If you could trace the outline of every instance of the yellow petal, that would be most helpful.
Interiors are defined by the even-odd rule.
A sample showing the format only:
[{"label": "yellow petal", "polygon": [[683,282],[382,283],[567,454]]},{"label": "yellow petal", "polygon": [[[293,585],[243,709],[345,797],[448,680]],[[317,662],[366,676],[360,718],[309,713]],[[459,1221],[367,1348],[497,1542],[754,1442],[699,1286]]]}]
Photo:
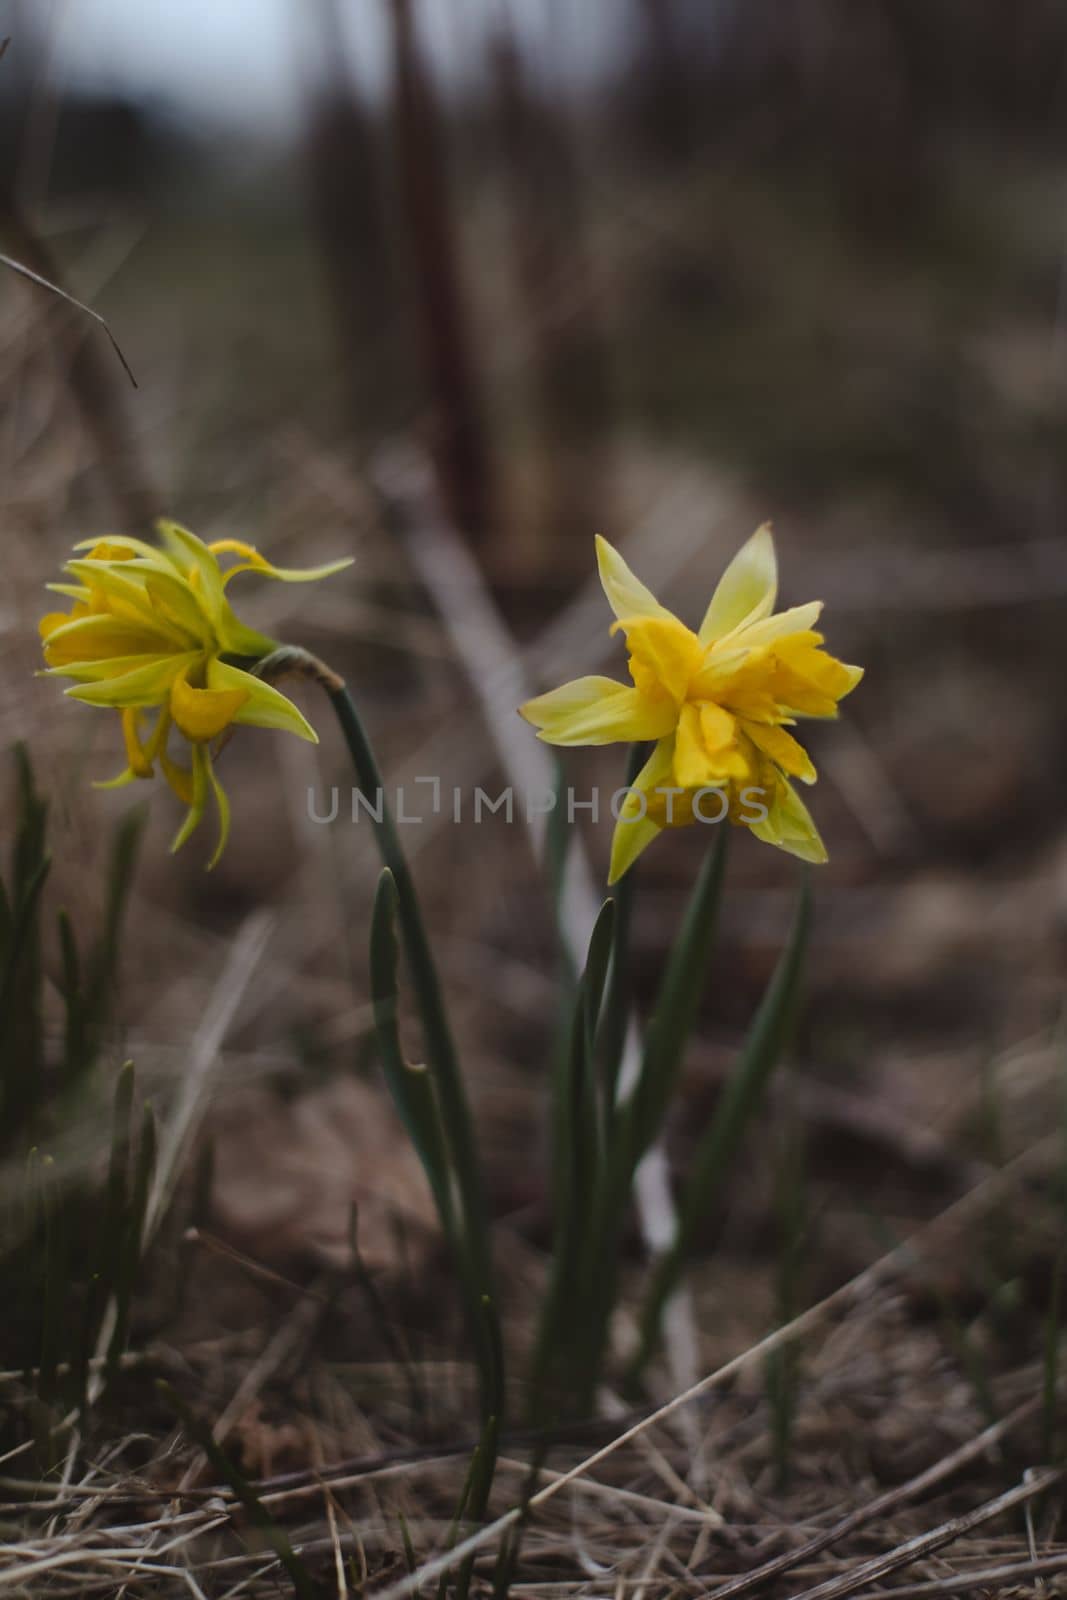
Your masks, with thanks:
[{"label": "yellow petal", "polygon": [[179,524],[164,519],[156,524],[164,550],[156,553],[163,563],[163,571],[191,590],[214,635],[220,653],[260,658],[277,648],[274,641],[241,623],[226,600],[222,574],[217,558],[202,540]]},{"label": "yellow petal", "polygon": [[167,566],[166,558],[159,549],[143,541],[128,536],[115,536],[108,540],[96,541],[91,539],[80,541],[73,547],[76,551],[86,551],[88,560],[110,562],[131,560],[138,557],[157,566]]},{"label": "yellow petal", "polygon": [[615,827],[613,835],[608,880],[608,885],[612,886],[619,880],[663,829],[660,823],[648,817],[629,821],[621,816]]},{"label": "yellow petal", "polygon": [[822,638],[817,634],[806,633],[789,636],[774,646],[774,669],[771,681],[774,694],[782,708],[792,714],[819,717],[836,717],[838,700],[850,693],[863,677],[863,669],[840,662],[818,647]]},{"label": "yellow petal", "polygon": [[704,652],[695,634],[674,617],[669,615],[662,617],[626,618],[613,625],[613,631],[624,630],[631,658],[630,669],[636,687],[650,698],[665,693],[678,707],[685,700],[693,680],[703,664]]},{"label": "yellow petal", "polygon": [[207,547],[214,556],[226,553],[234,554],[240,557],[247,565],[252,566],[262,563],[267,564],[255,547],[244,541],[230,538],[210,542]]},{"label": "yellow petal", "polygon": [[238,564],[228,568],[222,573],[222,582],[225,587],[231,578],[241,572],[254,571],[268,578],[285,582],[302,582],[315,581],[329,577],[351,566],[354,558],[344,558],[311,568],[303,569],[279,568],[266,559],[254,546],[236,539],[224,539],[210,543],[208,547],[214,556],[227,553],[238,555],[241,559]]},{"label": "yellow petal", "polygon": [[312,743],[318,743],[317,734],[293,702],[271,685],[252,674],[213,658],[208,664],[207,679],[209,689],[221,691],[242,691],[246,698],[233,720],[239,724],[290,732]]},{"label": "yellow petal", "polygon": [[705,664],[693,680],[690,692],[694,699],[712,701],[742,719],[771,723],[784,720],[774,691],[777,671],[776,658],[769,647],[750,651],[727,650],[720,658],[713,651],[705,659]]},{"label": "yellow petal", "polygon": [[72,585],[59,582],[45,584],[45,588],[50,592],[58,594],[71,598],[76,602],[66,620],[71,620],[77,616],[86,614],[86,603],[90,601],[92,597],[90,591],[82,585]]},{"label": "yellow petal", "polygon": [[750,830],[757,837],[801,859],[814,864],[825,863],[828,858],[826,849],[808,809],[787,779],[776,775],[769,787],[770,801],[766,820],[750,823]]},{"label": "yellow petal", "polygon": [[69,625],[72,619],[68,613],[53,612],[47,614],[40,619],[38,629],[42,641],[46,641],[52,633],[58,629]]},{"label": "yellow petal", "polygon": [[703,702],[700,707],[700,733],[706,748],[712,752],[727,748],[735,742],[737,731],[736,719],[725,708],[710,702]]},{"label": "yellow petal", "polygon": [[781,726],[747,723],[744,730],[751,741],[786,773],[810,784],[816,781],[817,773],[811,759],[798,741]]},{"label": "yellow petal", "polygon": [[180,766],[162,749],[159,756],[161,768],[168,784],[179,800],[188,806],[193,804],[193,772]]},{"label": "yellow petal", "polygon": [[191,790],[188,815],[176,835],[171,846],[172,853],[177,852],[187,840],[203,818],[206,802],[208,757],[200,745],[194,744],[191,748]]},{"label": "yellow petal", "polygon": [[759,648],[775,642],[790,634],[810,632],[821,615],[824,604],[820,601],[813,601],[787,610],[743,626],[730,636],[729,645],[747,649]]},{"label": "yellow petal", "polygon": [[212,620],[218,616],[224,604],[222,579],[217,560],[206,544],[190,531],[169,519],[160,519],[157,528],[166,554],[181,578],[194,585],[206,613]]},{"label": "yellow petal", "polygon": [[590,676],[573,681],[528,702],[520,708],[520,714],[538,729],[544,741],[558,746],[601,745],[618,741],[638,742],[663,737],[675,724],[674,706],[665,700],[651,701],[632,688],[605,677]]},{"label": "yellow petal", "polygon": [[700,732],[700,713],[697,705],[691,703],[683,706],[679,718],[674,767],[674,774],[678,784],[684,788],[697,788],[708,782],[709,763]]},{"label": "yellow petal", "polygon": [[637,579],[623,558],[606,539],[596,536],[596,552],[600,579],[607,599],[617,619],[622,620],[634,617],[651,617],[670,618],[672,614],[658,602],[648,589]]},{"label": "yellow petal", "polygon": [[[43,669],[38,675],[48,677],[67,677],[84,684],[97,684],[129,676],[135,672],[155,668],[169,667],[173,659],[169,653],[165,655],[154,652],[150,654],[120,656],[97,661],[72,662]],[[198,659],[190,655],[179,658],[181,662]],[[73,694],[73,690],[67,690],[67,694]],[[116,704],[128,703],[116,700]],[[109,703],[105,698],[101,703]]]},{"label": "yellow petal", "polygon": [[148,757],[140,739],[138,726],[140,714],[136,708],[126,708],[121,713],[121,723],[129,767],[134,776],[141,778],[151,778],[153,774],[153,763]]},{"label": "yellow petal", "polygon": [[67,563],[66,570],[80,580],[93,593],[93,613],[104,613],[123,618],[135,624],[165,633],[177,649],[188,648],[187,635],[169,624],[154,607],[145,587],[144,569],[133,563],[125,563],[125,571],[116,565],[98,564],[85,560],[74,560]]},{"label": "yellow petal", "polygon": [[104,540],[95,542],[92,546],[90,552],[90,559],[101,560],[123,560],[130,559],[131,552],[126,546],[117,542]]},{"label": "yellow petal", "polygon": [[160,710],[154,729],[145,744],[145,755],[147,760],[154,762],[166,747],[167,737],[171,723],[171,719],[168,707],[164,705]]},{"label": "yellow petal", "polygon": [[[733,747],[736,731],[735,719],[717,706],[699,706],[689,702],[681,708],[675,752],[673,772],[675,783],[684,789],[698,789],[719,784],[731,778],[743,778],[748,775],[749,765],[741,751]],[[710,745],[705,735],[705,712],[707,725],[715,742]]]},{"label": "yellow petal", "polygon": [[211,640],[211,623],[201,603],[199,592],[171,571],[161,572],[146,573],[144,581],[146,593],[155,612],[173,628],[179,630],[194,642],[207,646]]},{"label": "yellow petal", "polygon": [[241,687],[224,689],[196,688],[189,684],[187,673],[183,673],[174,679],[170,694],[169,708],[175,724],[188,739],[195,743],[203,743],[215,738],[232,723],[249,698],[248,693]]},{"label": "yellow petal", "polygon": [[215,867],[225,848],[229,837],[231,822],[231,813],[228,797],[217,777],[209,753],[204,751],[204,757],[207,764],[207,773],[213,792],[219,817],[219,834],[215,850],[206,868],[210,871]]},{"label": "yellow petal", "polygon": [[[169,696],[170,688],[176,677],[199,659],[197,655],[175,655],[127,670],[127,661],[117,663],[124,670],[112,677],[75,685],[64,692],[70,697],[93,705],[108,705],[117,707],[136,706],[146,707],[162,705]],[[116,663],[101,663],[97,666],[103,668]]]},{"label": "yellow petal", "polygon": [[663,829],[663,820],[653,814],[656,787],[672,786],[675,739],[671,736],[659,740],[638,774],[620,810],[613,835],[608,884],[617,882],[652,841]]},{"label": "yellow petal", "polygon": [[116,790],[137,781],[140,775],[128,767],[111,780],[93,780],[92,787],[99,790]]},{"label": "yellow petal", "polygon": [[103,661],[124,656],[148,655],[163,656],[173,653],[174,641],[167,633],[155,630],[141,622],[101,613],[73,619],[52,612],[38,624],[44,640],[44,656],[50,666],[59,667],[67,664]]},{"label": "yellow petal", "polygon": [[700,641],[705,644],[724,637],[743,625],[750,625],[769,615],[773,610],[777,594],[777,565],[771,524],[764,524],[749,539],[728,565],[712,597],[699,631]]},{"label": "yellow petal", "polygon": [[675,761],[673,765],[673,778],[682,789],[700,789],[711,782],[715,773],[701,733],[701,708],[692,704],[681,707],[681,714],[678,718],[678,737],[675,743]]},{"label": "yellow petal", "polygon": [[700,670],[694,678],[690,688],[691,696],[696,699],[721,700],[723,687],[731,682],[751,661],[751,652],[745,649],[713,646],[706,650]]}]

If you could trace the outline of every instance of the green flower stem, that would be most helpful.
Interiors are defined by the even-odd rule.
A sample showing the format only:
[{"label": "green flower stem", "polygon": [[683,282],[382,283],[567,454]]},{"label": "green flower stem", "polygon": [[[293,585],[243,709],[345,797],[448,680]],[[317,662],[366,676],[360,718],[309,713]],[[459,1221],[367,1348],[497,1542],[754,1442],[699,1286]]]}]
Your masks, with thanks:
[{"label": "green flower stem", "polygon": [[410,869],[400,846],[396,828],[384,797],[384,786],[377,762],[357,711],[346,688],[325,686],[350,753],[361,790],[375,800],[381,795],[381,820],[374,819],[375,836],[383,864],[390,870],[396,887],[398,920],[425,1035],[424,1042],[440,1097],[442,1114],[456,1168],[456,1179],[463,1199],[464,1221],[469,1233],[468,1243],[483,1281],[483,1292],[491,1294],[488,1236],[486,1210],[473,1127],[439,981]]},{"label": "green flower stem", "polygon": [[[472,1522],[483,1519],[494,1479],[505,1392],[501,1329],[493,1281],[487,1207],[473,1125],[439,981],[414,884],[388,805],[378,764],[355,705],[340,676],[304,649],[284,646],[254,664],[253,672],[270,683],[294,674],[315,682],[326,694],[337,717],[361,790],[372,798],[372,824],[384,870],[378,885],[371,931],[371,975],[377,1033],[388,1085],[426,1171],[442,1226],[456,1260],[480,1378],[481,1441],[472,1469],[466,1515]],[[406,1065],[397,1032],[395,915],[422,1026],[429,1082],[420,1081],[421,1068]],[[471,1573],[465,1568],[458,1588],[461,1596]]]},{"label": "green flower stem", "polygon": [[380,856],[395,884],[397,917],[422,1023],[425,1049],[440,1100],[442,1119],[456,1169],[455,1177],[463,1203],[464,1222],[471,1235],[468,1241],[479,1267],[482,1292],[492,1297],[491,1273],[487,1213],[473,1126],[438,977],[412,877],[385,796],[385,788],[377,761],[357,710],[342,678],[314,655],[300,647],[282,646],[255,664],[253,672],[271,684],[291,675],[308,679],[324,690],[338,719],[362,791],[378,802],[371,817]]},{"label": "green flower stem", "polygon": [[[361,790],[372,799],[374,836],[389,880],[380,888],[376,910],[379,958],[391,939],[388,929],[394,906],[422,1027],[423,1042],[440,1120],[442,1158],[447,1160],[459,1207],[453,1209],[439,1161],[432,1156],[428,1168],[443,1226],[456,1254],[478,1356],[483,1427],[494,1438],[502,1415],[504,1384],[497,1299],[494,1291],[487,1208],[473,1125],[438,976],[412,877],[385,796],[381,773],[358,711],[340,676],[304,649],[285,646],[255,664],[254,673],[270,683],[291,674],[314,681],[326,693],[340,725]],[[396,1041],[391,1087],[407,1076]],[[413,1108],[407,1094],[401,1095],[400,1113],[409,1118]],[[492,1477],[491,1466],[483,1474],[486,1496]],[[385,1030],[387,1038],[395,1031],[395,1000],[391,1023]],[[471,1514],[480,1516],[483,1506],[470,1507]],[[415,1110],[425,1111],[421,1098]]]}]

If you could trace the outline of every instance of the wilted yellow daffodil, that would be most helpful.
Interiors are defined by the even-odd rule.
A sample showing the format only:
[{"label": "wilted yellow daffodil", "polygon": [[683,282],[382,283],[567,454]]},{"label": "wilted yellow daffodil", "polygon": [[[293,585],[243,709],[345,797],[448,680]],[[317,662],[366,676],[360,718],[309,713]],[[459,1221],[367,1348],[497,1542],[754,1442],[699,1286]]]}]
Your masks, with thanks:
[{"label": "wilted yellow daffodil", "polygon": [[654,749],[619,809],[608,882],[615,883],[663,827],[718,820],[713,793],[731,822],[748,826],[757,837],[810,862],[826,861],[826,851],[811,816],[789,780],[815,782],[816,770],[804,749],[786,729],[800,717],[835,718],[839,700],[859,683],[863,669],[838,662],[823,651],[823,636],[813,629],[823,607],[816,601],[773,615],[777,592],[777,563],[770,526],[762,526],[727,567],[696,633],[660,604],[605,539],[596,539],[601,583],[628,645],[632,688],[600,676],[581,677],[520,707],[545,742],[560,746],[656,741]]},{"label": "wilted yellow daffodil", "polygon": [[[103,788],[154,777],[156,765],[189,812],[171,847],[178,850],[202,820],[210,788],[219,813],[219,840],[211,865],[219,859],[229,832],[229,804],[214,769],[209,745],[229,728],[241,724],[287,730],[315,743],[316,734],[296,706],[271,685],[247,670],[279,648],[275,641],[241,624],[228,602],[227,587],[236,574],[249,571],[286,582],[322,579],[350,565],[348,559],[300,572],[277,568],[245,542],[226,539],[209,545],[173,522],[159,523],[160,547],[133,538],[115,537],[103,542],[86,541],[74,548],[88,553],[64,566],[74,582],[49,584],[47,588],[74,601],[70,613],[48,613],[39,624],[48,674],[73,678],[76,685],[64,691],[74,699],[120,711],[128,766]],[[171,738],[188,742],[188,765],[174,758],[170,751]],[[223,569],[220,556],[237,558]]]}]

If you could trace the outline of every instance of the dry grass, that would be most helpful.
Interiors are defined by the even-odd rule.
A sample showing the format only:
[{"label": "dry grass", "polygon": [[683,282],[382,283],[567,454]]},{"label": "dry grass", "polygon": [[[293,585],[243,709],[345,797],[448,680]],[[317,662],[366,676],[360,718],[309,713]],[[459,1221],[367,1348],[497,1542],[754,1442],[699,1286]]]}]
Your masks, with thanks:
[{"label": "dry grass", "polygon": [[[936,1328],[915,1321],[914,1286],[928,1270],[942,1272],[972,1232],[1059,1158],[1058,1141],[1048,1140],[973,1188],[909,1239],[796,1318],[632,1422],[599,1425],[606,1441],[593,1448],[561,1439],[530,1503],[519,1592],[735,1594],[750,1592],[835,1596],[868,1593],[887,1576],[907,1576],[899,1593],[957,1592],[969,1581],[992,1589],[1067,1565],[1057,1533],[1063,1469],[1039,1467],[1040,1370],[1035,1362],[995,1373],[996,1422],[987,1423]],[[230,1395],[214,1426],[217,1438],[237,1447],[259,1497],[312,1570],[328,1573],[333,1555],[349,1584],[402,1600],[475,1549],[487,1576],[525,1472],[521,1437],[506,1443],[495,1520],[444,1556],[438,1556],[470,1441],[454,1437],[469,1382],[462,1370],[436,1360],[391,1363],[329,1360],[326,1324],[342,1310],[322,1281],[291,1292],[289,1306],[254,1353],[243,1340],[149,1348],[127,1362],[127,1382],[164,1371],[203,1400]],[[19,1452],[3,1462],[8,1516],[25,1518],[25,1534],[3,1548],[0,1581],[14,1593],[71,1593],[181,1593],[195,1582],[212,1595],[276,1593],[277,1558],[256,1541],[228,1484],[205,1482],[202,1459],[146,1419],[148,1430],[112,1442],[90,1472],[74,1448],[50,1479],[19,1478]],[[804,1352],[789,1492],[774,1489],[761,1364],[776,1344],[796,1339]],[[401,1518],[420,1558],[414,1573],[403,1574]],[[702,1462],[695,1462],[685,1414],[698,1420]],[[429,1433],[448,1442],[415,1445],[397,1440]],[[412,1382],[422,1398],[414,1415],[404,1395]],[[303,1464],[275,1472],[278,1459]]]}]

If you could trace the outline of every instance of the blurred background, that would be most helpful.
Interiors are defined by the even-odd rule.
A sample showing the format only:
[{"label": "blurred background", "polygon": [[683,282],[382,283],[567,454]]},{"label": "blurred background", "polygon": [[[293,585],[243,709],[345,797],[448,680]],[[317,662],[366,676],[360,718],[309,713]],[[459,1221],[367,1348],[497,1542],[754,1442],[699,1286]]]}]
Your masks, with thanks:
[{"label": "blurred background", "polygon": [[[290,566],[354,554],[353,570],[314,591],[244,583],[242,615],[270,633],[312,647],[347,677],[394,783],[425,774],[494,793],[505,782],[443,590],[420,563],[435,515],[474,562],[532,689],[587,670],[623,672],[593,585],[593,533],[608,535],[665,601],[695,622],[725,561],[760,521],[774,520],[786,603],[821,597],[832,652],[868,668],[840,723],[810,733],[821,780],[811,802],[833,858],[817,875],[817,920],[790,1102],[805,1131],[822,1232],[812,1292],[873,1255],[868,1210],[906,1226],[1048,1121],[1067,944],[1067,756],[1062,707],[1067,581],[1067,19],[1058,4],[964,6],[950,0],[393,0],[3,0],[0,20],[0,228],[4,251],[104,314],[138,380],[134,390],[98,327],[10,271],[0,277],[4,582],[0,592],[0,736],[27,740],[52,809],[50,902],[95,915],[111,829],[140,794],[92,791],[121,764],[115,719],[74,706],[34,676],[43,586],[77,538],[145,529],[163,512],[207,537],[244,537]],[[437,1248],[421,1183],[369,1059],[365,940],[377,859],[366,827],[310,823],[306,789],[351,781],[325,706],[296,690],[324,737],[318,751],[250,730],[222,758],[237,820],[230,850],[210,876],[199,839],[172,860],[173,799],[154,793],[130,915],[112,1059],[132,1056],[161,1105],[179,1088],[223,990],[232,997],[203,1133],[213,1151],[210,1227],[235,1250],[296,1272],[346,1257],[350,1200],[358,1199],[367,1259],[388,1272]],[[498,818],[470,828],[428,823],[405,834],[428,903],[515,1280],[536,1279],[546,1220],[542,1130],[555,962],[550,898],[521,831]],[[682,1163],[780,946],[795,887],[793,863],[742,835],[734,839],[724,929],[669,1151]],[[768,1178],[759,1147],[720,1220],[716,1339],[763,1325]],[[660,841],[641,866],[636,998],[647,1001],[706,841],[691,829]],[[569,782],[622,782],[621,751],[567,753]],[[253,1323],[262,1309],[220,1294],[185,1315]],[[609,826],[581,824],[599,875],[606,866]]]}]

